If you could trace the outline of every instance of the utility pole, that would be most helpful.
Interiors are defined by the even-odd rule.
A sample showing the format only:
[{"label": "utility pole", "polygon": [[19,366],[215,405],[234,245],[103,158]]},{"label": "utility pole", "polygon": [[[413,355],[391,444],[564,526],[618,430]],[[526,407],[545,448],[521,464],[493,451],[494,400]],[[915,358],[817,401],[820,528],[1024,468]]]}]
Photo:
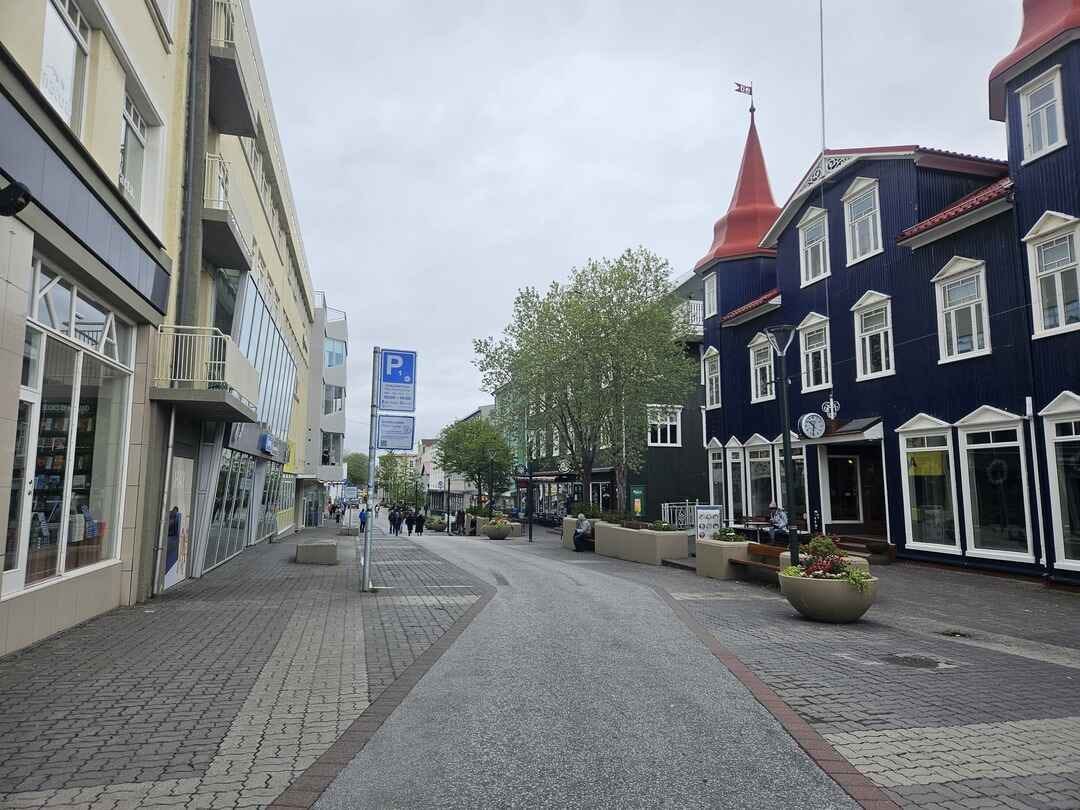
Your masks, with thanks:
[{"label": "utility pole", "polygon": [[[369,498],[373,488],[375,479],[377,431],[378,377],[381,361],[381,349],[378,345],[373,348],[369,442]],[[364,591],[371,591],[370,573],[371,539],[374,521],[370,518],[366,525],[364,534],[360,589]]]}]

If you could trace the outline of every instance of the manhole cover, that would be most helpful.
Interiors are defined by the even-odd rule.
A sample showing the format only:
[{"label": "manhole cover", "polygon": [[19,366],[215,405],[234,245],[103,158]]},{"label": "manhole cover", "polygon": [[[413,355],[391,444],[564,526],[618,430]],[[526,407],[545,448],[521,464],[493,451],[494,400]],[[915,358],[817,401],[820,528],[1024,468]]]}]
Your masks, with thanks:
[{"label": "manhole cover", "polygon": [[955,663],[945,660],[935,658],[930,656],[909,654],[890,654],[882,658],[886,663],[914,669],[932,670],[952,669],[958,667]]}]

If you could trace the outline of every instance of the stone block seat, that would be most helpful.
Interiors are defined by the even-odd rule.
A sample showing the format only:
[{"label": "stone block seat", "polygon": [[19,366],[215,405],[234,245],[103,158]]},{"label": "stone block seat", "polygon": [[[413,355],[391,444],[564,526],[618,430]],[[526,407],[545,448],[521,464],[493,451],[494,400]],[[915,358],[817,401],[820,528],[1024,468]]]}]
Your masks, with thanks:
[{"label": "stone block seat", "polygon": [[316,540],[297,544],[295,562],[303,564],[336,565],[338,561],[338,548],[336,540]]}]

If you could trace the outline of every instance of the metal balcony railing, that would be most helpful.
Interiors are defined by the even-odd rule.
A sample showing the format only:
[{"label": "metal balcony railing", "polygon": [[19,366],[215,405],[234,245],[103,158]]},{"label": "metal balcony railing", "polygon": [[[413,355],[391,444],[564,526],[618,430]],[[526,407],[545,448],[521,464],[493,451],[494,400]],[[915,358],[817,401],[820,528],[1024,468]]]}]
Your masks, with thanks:
[{"label": "metal balcony railing", "polygon": [[229,163],[221,155],[209,153],[206,156],[206,171],[204,197],[206,207],[233,212],[229,190]]},{"label": "metal balcony railing", "polygon": [[236,10],[233,0],[214,0],[212,12],[211,33],[211,44],[220,47],[235,47],[237,39],[237,17]]},{"label": "metal balcony railing", "polygon": [[158,350],[154,381],[155,387],[200,390],[229,390],[251,408],[255,409],[259,391],[259,373],[242,354],[233,339],[216,328],[174,325],[160,325],[159,329]]}]

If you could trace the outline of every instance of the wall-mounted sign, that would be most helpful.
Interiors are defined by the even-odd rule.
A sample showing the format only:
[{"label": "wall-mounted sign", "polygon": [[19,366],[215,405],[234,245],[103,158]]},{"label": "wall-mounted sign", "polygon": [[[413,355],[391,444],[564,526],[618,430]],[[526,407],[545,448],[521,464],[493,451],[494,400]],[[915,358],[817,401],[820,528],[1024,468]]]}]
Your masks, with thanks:
[{"label": "wall-mounted sign", "polygon": [[632,485],[629,490],[631,511],[635,517],[640,517],[644,514],[645,508],[645,489],[644,485]]},{"label": "wall-mounted sign", "polygon": [[816,439],[820,438],[824,435],[826,428],[825,419],[820,415],[813,412],[809,412],[800,417],[797,424],[799,432],[805,437],[811,439]]}]

